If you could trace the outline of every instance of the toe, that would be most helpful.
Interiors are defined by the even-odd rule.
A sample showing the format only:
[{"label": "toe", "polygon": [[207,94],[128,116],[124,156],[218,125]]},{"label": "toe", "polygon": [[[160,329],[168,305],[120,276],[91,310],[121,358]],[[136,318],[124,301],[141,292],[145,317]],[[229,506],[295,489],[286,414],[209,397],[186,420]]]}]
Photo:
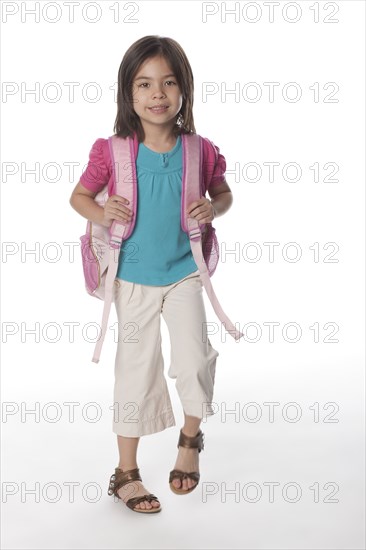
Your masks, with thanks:
[{"label": "toe", "polygon": [[160,505],[154,501],[150,502],[147,500],[145,500],[140,503],[141,509],[146,509],[144,510],[152,509],[154,506],[157,507]]},{"label": "toe", "polygon": [[181,480],[178,478],[174,478],[176,479],[173,479],[172,483],[174,487],[178,489],[181,488]]},{"label": "toe", "polygon": [[193,479],[189,478],[189,488],[191,488],[195,486],[196,484],[196,483]]}]

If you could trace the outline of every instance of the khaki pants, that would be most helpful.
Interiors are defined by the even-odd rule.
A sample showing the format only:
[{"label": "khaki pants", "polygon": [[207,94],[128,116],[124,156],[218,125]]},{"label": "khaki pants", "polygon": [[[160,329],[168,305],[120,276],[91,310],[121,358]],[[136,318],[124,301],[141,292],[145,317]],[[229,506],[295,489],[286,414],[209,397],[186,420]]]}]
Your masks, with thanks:
[{"label": "khaki pants", "polygon": [[137,437],[161,431],[176,424],[164,373],[164,363],[161,346],[160,313],[168,326],[171,347],[170,366],[168,372],[169,377],[176,380],[175,384],[184,412],[188,415],[202,418],[214,414],[211,404],[213,396],[216,360],[219,354],[211,345],[206,333],[206,316],[203,299],[203,284],[197,271],[170,285],[158,286],[142,285],[119,279],[115,279],[114,298],[118,320],[119,334],[115,365],[113,432],[126,437]]}]

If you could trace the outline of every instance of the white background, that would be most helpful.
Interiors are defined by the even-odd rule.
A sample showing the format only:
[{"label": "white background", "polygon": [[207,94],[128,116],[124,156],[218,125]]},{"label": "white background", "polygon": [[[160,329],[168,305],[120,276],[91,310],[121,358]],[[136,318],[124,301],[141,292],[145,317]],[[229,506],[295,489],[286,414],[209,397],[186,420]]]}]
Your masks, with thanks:
[{"label": "white background", "polygon": [[[57,3],[60,19],[56,24],[44,20],[56,18],[55,2],[43,13],[45,2],[39,2],[40,20],[21,10],[34,8],[35,2],[2,2],[2,11],[2,273],[2,427],[3,549],[103,549],[131,548],[364,549],[364,292],[365,6],[363,1],[333,2],[278,2],[272,23],[266,2],[256,2],[243,17],[246,2],[237,2],[238,16],[222,14],[236,3],[210,2],[210,9],[218,11],[204,22],[202,2],[136,2],[135,22],[123,21],[134,9],[125,2],[99,2],[100,20],[92,24],[82,17],[83,0],[76,6],[74,23],[64,2]],[[124,52],[136,39],[149,34],[173,37],[185,49],[195,76],[194,116],[197,132],[217,144],[227,160],[227,180],[235,197],[231,210],[214,221],[221,248],[221,259],[212,282],[226,313],[243,328],[249,322],[262,328],[257,342],[253,328],[238,342],[217,332],[210,340],[219,353],[214,398],[218,412],[201,426],[205,434],[205,450],[200,455],[201,484],[192,494],[181,499],[168,490],[168,476],[176,460],[178,434],[184,417],[172,379],[167,378],[176,418],[177,427],[140,439],[138,461],[145,487],[159,497],[163,511],[148,519],[107,496],[109,478],[118,462],[116,438],[112,431],[112,400],[115,345],[113,330],[108,333],[99,365],[91,362],[94,343],[83,339],[85,324],[100,321],[103,303],[85,294],[79,245],[86,223],[69,205],[70,194],[87,162],[90,149],[96,138],[112,136],[116,110],[113,88]],[[299,181],[285,181],[281,170],[290,161],[302,168]],[[286,341],[281,331],[287,323],[296,323],[301,330],[298,342]],[[88,101],[82,91],[89,82],[97,83],[102,93],[98,102]],[[281,254],[288,243],[297,243],[302,256],[294,263]],[[293,103],[283,94],[287,83],[297,83],[302,96]],[[167,329],[162,319],[163,353],[168,371],[170,347]],[[245,86],[252,81],[263,94],[253,103],[253,86],[245,98]],[[203,87],[214,82],[220,91],[204,100]],[[256,163],[263,170],[257,182],[254,170],[244,171],[247,163]],[[264,162],[279,162],[272,182]],[[98,405],[102,418],[93,423],[94,409],[86,405],[92,402]],[[55,89],[47,91],[49,82],[57,83],[61,96],[53,102]],[[72,102],[66,82],[79,83]],[[89,482],[100,488],[99,497],[92,487],[84,498],[82,491]],[[208,320],[218,322],[205,295]],[[244,248],[254,242],[262,257],[251,263],[255,248]],[[268,402],[276,402],[274,420],[270,422]],[[271,263],[267,243],[278,243]],[[326,163],[338,165],[333,182],[324,180],[334,171]],[[270,342],[268,322],[279,323]],[[298,502],[293,487],[283,493],[286,483],[298,484]],[[114,22],[111,7],[119,5],[119,22]],[[76,322],[74,341],[70,341],[68,325]],[[238,85],[240,98],[223,92]],[[39,324],[40,337],[24,333]],[[273,102],[269,97],[269,82],[276,82]],[[66,403],[76,403],[73,423]],[[267,483],[277,483],[272,503]],[[7,163],[13,163],[16,174],[6,176]],[[68,483],[76,483],[73,502],[69,495]],[[39,97],[23,93],[39,85]],[[47,163],[58,163],[58,170],[44,171]],[[65,243],[76,243],[73,259]],[[319,181],[314,180],[314,163],[319,163]],[[314,260],[314,242],[319,245],[319,261]],[[40,176],[28,173],[38,162]],[[57,409],[46,405],[56,402],[60,418],[53,421]],[[315,341],[313,326],[319,326],[319,342]],[[25,410],[38,409],[39,415],[20,413]],[[19,11],[5,19],[5,9]],[[67,163],[77,163],[73,173],[69,172]],[[109,325],[117,321],[113,308]],[[86,15],[96,17],[92,5]],[[39,247],[39,254],[23,254]],[[239,253],[225,255],[225,247]],[[204,499],[209,487],[216,492]],[[238,411],[225,416],[225,408]],[[224,494],[236,487],[238,494]],[[38,497],[25,491],[35,489]]]}]

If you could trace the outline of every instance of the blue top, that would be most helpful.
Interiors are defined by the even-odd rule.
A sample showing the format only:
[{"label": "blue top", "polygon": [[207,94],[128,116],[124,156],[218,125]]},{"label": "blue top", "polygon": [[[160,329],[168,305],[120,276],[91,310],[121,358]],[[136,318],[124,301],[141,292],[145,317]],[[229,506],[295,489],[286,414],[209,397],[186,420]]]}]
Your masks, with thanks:
[{"label": "blue top", "polygon": [[138,153],[136,160],[137,180],[137,210],[135,227],[131,236],[122,243],[117,277],[123,280],[145,285],[159,286],[173,283],[190,274],[198,269],[192,254],[188,235],[181,228],[182,153],[181,137],[178,135],[175,147],[166,153],[157,153],[139,142]]}]

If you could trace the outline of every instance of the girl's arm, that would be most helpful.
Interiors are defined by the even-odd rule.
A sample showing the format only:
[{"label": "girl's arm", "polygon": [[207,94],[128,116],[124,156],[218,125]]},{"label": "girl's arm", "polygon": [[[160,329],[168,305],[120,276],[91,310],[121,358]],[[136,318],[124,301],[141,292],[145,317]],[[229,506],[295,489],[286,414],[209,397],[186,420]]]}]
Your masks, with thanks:
[{"label": "girl's arm", "polygon": [[209,196],[212,198],[211,203],[214,209],[215,213],[215,218],[227,212],[231,206],[233,202],[233,196],[230,188],[225,179],[221,184],[212,188],[208,190]]},{"label": "girl's arm", "polygon": [[80,215],[94,223],[96,223],[105,227],[110,227],[113,220],[122,221],[120,222],[130,221],[133,213],[129,208],[122,204],[129,204],[126,198],[116,195],[110,196],[104,206],[104,208],[98,205],[94,200],[94,197],[98,194],[87,189],[79,182],[74,189],[69,201],[71,205]]},{"label": "girl's arm", "polygon": [[225,179],[222,183],[209,190],[209,194],[212,200],[205,197],[191,203],[187,209],[187,213],[189,216],[194,218],[202,223],[210,223],[217,217],[224,214],[231,206],[233,201],[233,197],[229,186]]},{"label": "girl's arm", "polygon": [[69,201],[72,207],[82,216],[90,221],[104,226],[104,208],[99,205],[93,200],[97,193],[91,191],[87,189],[79,182],[74,189],[72,193]]}]

